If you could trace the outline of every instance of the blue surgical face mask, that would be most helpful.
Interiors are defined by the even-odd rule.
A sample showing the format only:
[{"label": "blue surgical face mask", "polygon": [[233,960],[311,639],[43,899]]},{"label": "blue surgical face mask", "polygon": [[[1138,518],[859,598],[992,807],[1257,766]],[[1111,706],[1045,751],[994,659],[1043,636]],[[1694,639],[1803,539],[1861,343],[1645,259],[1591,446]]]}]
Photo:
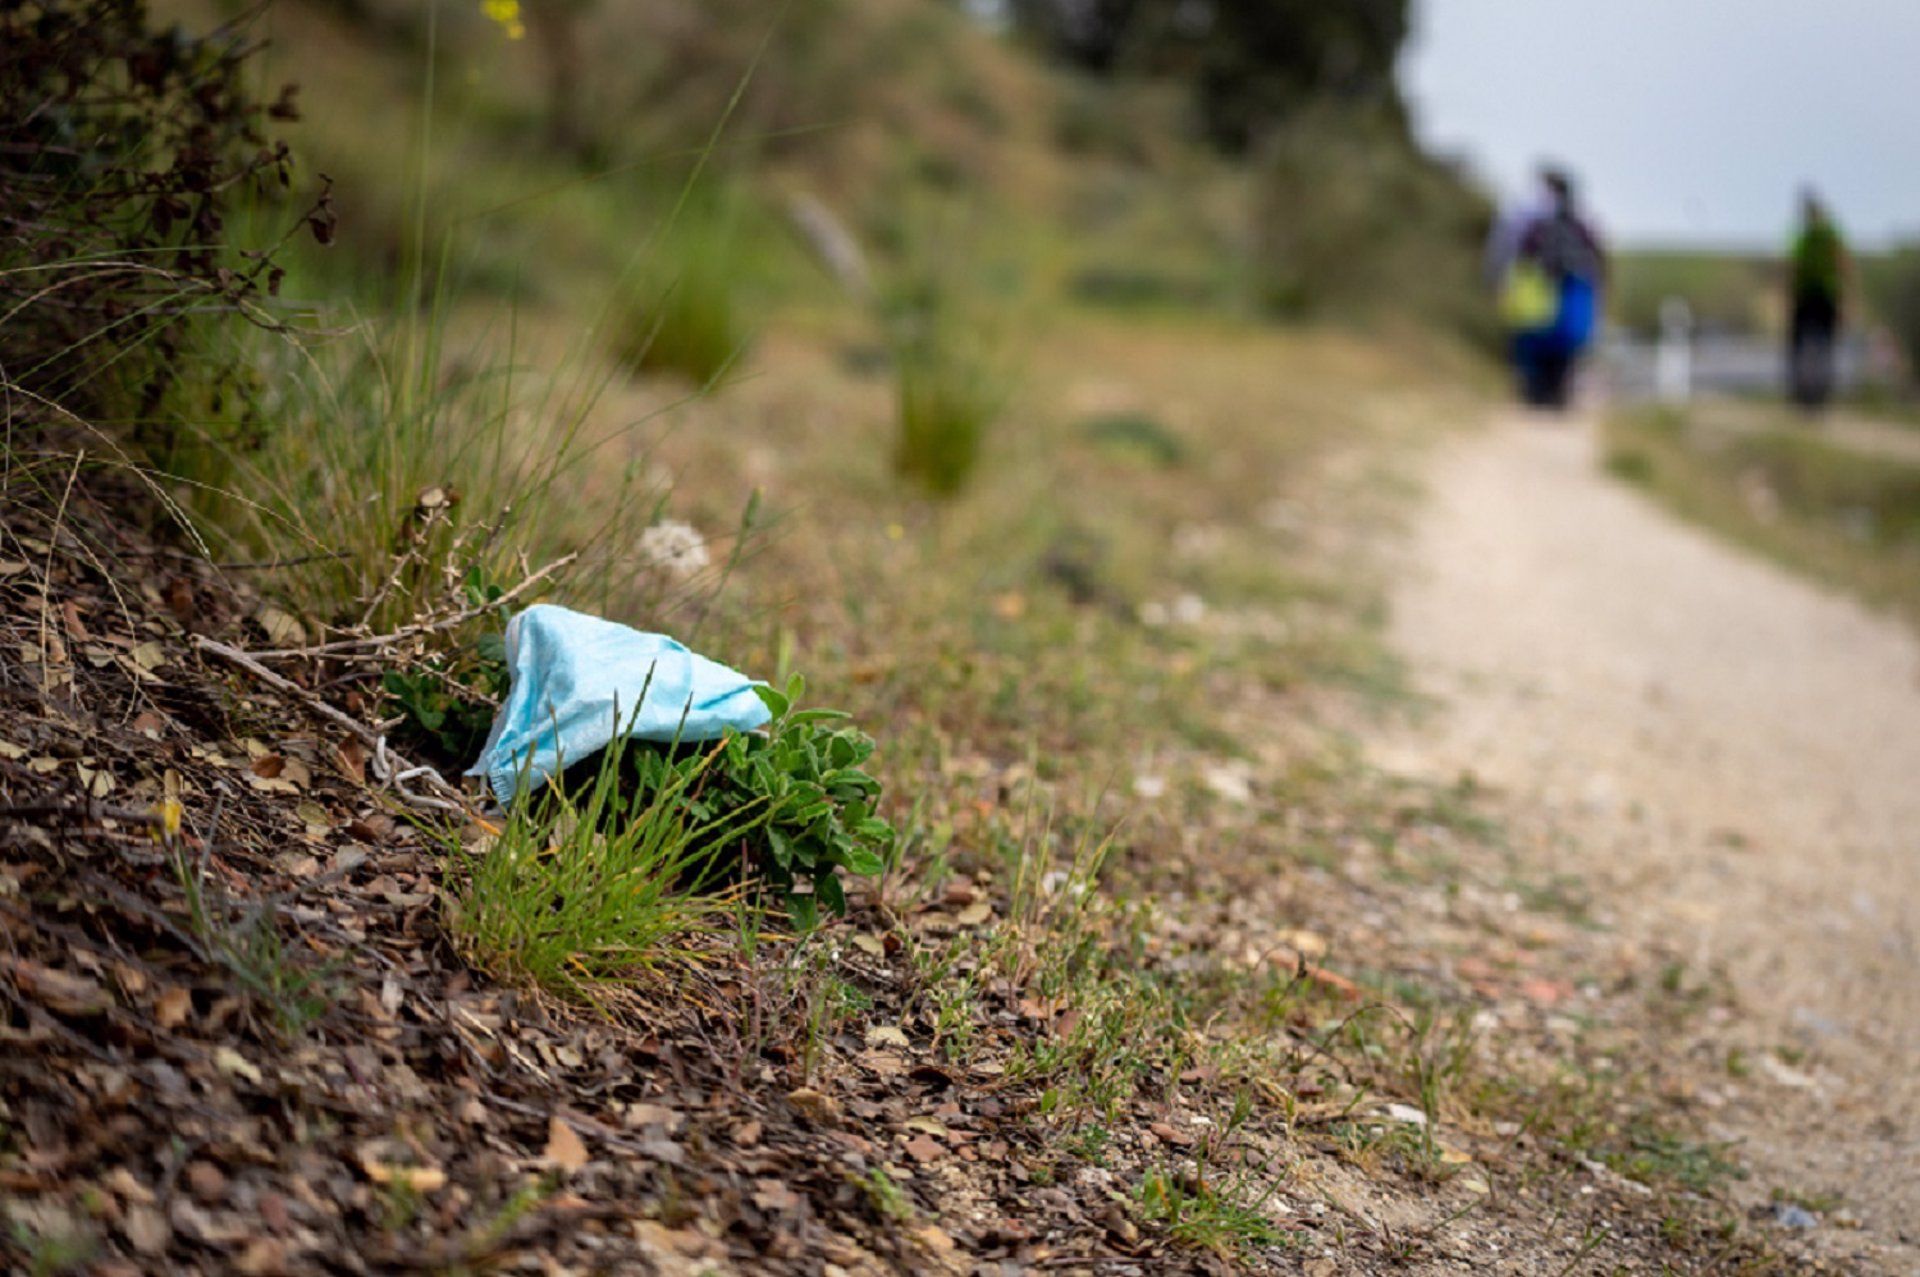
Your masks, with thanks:
[{"label": "blue surgical face mask", "polygon": [[466,774],[485,778],[499,802],[508,803],[523,784],[536,784],[604,748],[619,735],[656,742],[713,740],[730,728],[745,731],[764,725],[771,716],[747,676],[692,652],[675,640],[553,605],[530,606],[511,620],[506,632],[506,655],[512,683],[480,756]]}]

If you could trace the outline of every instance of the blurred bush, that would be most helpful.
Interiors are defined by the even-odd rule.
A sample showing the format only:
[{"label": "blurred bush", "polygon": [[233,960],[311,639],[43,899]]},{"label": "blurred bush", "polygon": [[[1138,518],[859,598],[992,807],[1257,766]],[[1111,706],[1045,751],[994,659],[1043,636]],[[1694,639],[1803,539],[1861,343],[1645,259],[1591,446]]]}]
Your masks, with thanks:
[{"label": "blurred bush", "polygon": [[[266,137],[267,120],[295,118],[291,86],[269,106],[253,97],[247,74],[250,37],[232,24],[201,38],[152,28],[141,0],[17,0],[0,6],[0,316],[4,316],[6,380],[17,390],[93,420],[149,422],[186,367],[202,382],[217,380],[222,369],[183,359],[206,324],[248,309],[278,287],[279,269],[266,252],[243,252],[229,233],[228,212],[248,192],[279,192],[291,183],[287,146]],[[331,214],[323,195],[307,216],[315,235],[330,236]]]},{"label": "blurred bush", "polygon": [[1094,415],[1081,422],[1080,430],[1088,440],[1103,451],[1116,456],[1133,459],[1154,468],[1169,469],[1183,465],[1187,459],[1187,445],[1178,433],[1154,416],[1139,412],[1114,412]]},{"label": "blurred bush", "polygon": [[1480,251],[1493,215],[1488,200],[1452,168],[1419,152],[1393,113],[1323,104],[1299,112],[1270,135],[1255,161],[1255,274],[1257,301],[1271,313],[1288,318],[1400,315],[1484,334],[1494,323],[1479,276]]},{"label": "blurred bush", "polygon": [[988,431],[1004,397],[979,364],[951,346],[932,340],[903,348],[898,357],[898,440],[895,460],[898,471],[936,497],[952,496],[964,487],[978,465]]},{"label": "blurred bush", "polygon": [[896,472],[931,495],[950,498],[965,487],[981,461],[989,431],[1008,397],[1008,379],[989,333],[992,305],[965,256],[951,251],[952,240],[939,248],[916,238],[917,246],[898,264],[879,301],[896,373],[897,434],[894,459]]},{"label": "blurred bush", "polygon": [[1097,76],[1148,76],[1187,87],[1199,126],[1213,144],[1231,153],[1253,150],[1270,130],[1316,102],[1364,103],[1397,118],[1405,117],[1395,78],[1396,59],[1410,29],[1409,0],[1259,0],[1007,0],[1013,24],[1051,56]]},{"label": "blurred bush", "polygon": [[1910,380],[1920,384],[1920,242],[1901,246],[1867,260],[1862,265],[1861,274],[1868,301],[1894,338],[1905,360]]},{"label": "blurred bush", "polygon": [[1762,255],[1670,250],[1616,252],[1611,270],[1608,306],[1613,322],[1638,335],[1651,338],[1660,332],[1660,308],[1665,299],[1677,297],[1687,301],[1699,329],[1732,333],[1755,333],[1779,326],[1781,269],[1776,260]]},{"label": "blurred bush", "polygon": [[746,266],[740,249],[745,234],[741,196],[695,192],[647,248],[642,259],[621,283],[613,320],[617,357],[632,369],[678,373],[703,386],[715,383],[745,352],[752,339],[743,289]]}]

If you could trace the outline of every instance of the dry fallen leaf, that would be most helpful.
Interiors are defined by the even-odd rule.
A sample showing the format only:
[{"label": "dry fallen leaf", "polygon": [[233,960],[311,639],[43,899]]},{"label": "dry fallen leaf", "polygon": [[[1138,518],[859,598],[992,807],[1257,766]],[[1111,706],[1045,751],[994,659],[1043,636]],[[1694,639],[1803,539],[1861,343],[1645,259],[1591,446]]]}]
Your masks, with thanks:
[{"label": "dry fallen leaf", "polygon": [[[299,793],[299,787],[287,772],[291,765],[290,761],[278,753],[264,752],[255,755],[249,767],[249,783],[255,789],[263,792],[285,794]],[[250,752],[255,742],[250,740],[246,742]]]},{"label": "dry fallen leaf", "polygon": [[968,1266],[962,1264],[956,1253],[958,1245],[951,1236],[937,1226],[929,1223],[916,1226],[910,1230],[911,1235],[921,1248],[926,1258],[932,1261],[941,1272],[956,1273],[968,1271]]},{"label": "dry fallen leaf", "polygon": [[549,1139],[543,1156],[556,1167],[569,1172],[578,1171],[586,1165],[590,1159],[588,1151],[580,1136],[559,1115],[550,1118]]},{"label": "dry fallen leaf", "polygon": [[358,1153],[360,1166],[369,1179],[378,1185],[390,1185],[422,1193],[434,1192],[445,1186],[447,1179],[445,1171],[437,1167],[408,1164],[399,1160],[408,1150],[398,1140],[372,1140],[360,1146]]},{"label": "dry fallen leaf", "polygon": [[276,1238],[258,1237],[251,1240],[236,1261],[236,1271],[244,1277],[272,1277],[287,1271],[287,1244]]},{"label": "dry fallen leaf", "polygon": [[116,789],[116,781],[112,773],[103,768],[92,767],[85,761],[76,762],[76,772],[83,788],[90,797],[97,799],[105,798]]},{"label": "dry fallen leaf", "polygon": [[1318,933],[1309,930],[1296,928],[1283,931],[1279,937],[1280,941],[1308,959],[1317,959],[1325,956],[1329,948],[1328,941]]},{"label": "dry fallen leaf", "polygon": [[625,1125],[634,1129],[658,1127],[671,1133],[678,1130],[682,1122],[681,1115],[673,1109],[645,1102],[635,1102],[626,1106],[622,1114]]},{"label": "dry fallen leaf", "polygon": [[257,1085],[264,1079],[260,1069],[231,1047],[222,1046],[216,1049],[214,1056],[214,1063],[221,1072],[243,1077]]},{"label": "dry fallen leaf", "polygon": [[359,741],[349,738],[336,746],[336,764],[343,775],[356,784],[364,784],[366,764],[368,757],[366,749]]},{"label": "dry fallen leaf", "polygon": [[284,610],[266,603],[258,609],[254,618],[266,633],[271,642],[279,646],[303,645],[307,640],[305,629],[299,619]]},{"label": "dry fallen leaf", "polygon": [[1551,1007],[1574,996],[1576,991],[1572,985],[1566,981],[1535,977],[1523,980],[1518,989],[1522,995],[1537,1006]]},{"label": "dry fallen leaf", "polygon": [[22,995],[61,1014],[77,1016],[93,1014],[105,1009],[111,1001],[107,992],[99,983],[27,959],[17,958],[9,963],[13,982]]},{"label": "dry fallen leaf", "polygon": [[163,1253],[171,1236],[172,1230],[164,1214],[154,1206],[138,1204],[128,1206],[122,1221],[122,1229],[134,1250],[142,1255],[155,1256]]},{"label": "dry fallen leaf", "polygon": [[982,925],[992,917],[993,911],[991,903],[983,900],[969,905],[959,911],[955,919],[960,925],[970,927]]},{"label": "dry fallen leaf", "polygon": [[838,1101],[814,1089],[802,1087],[788,1093],[787,1100],[806,1116],[816,1121],[828,1121],[838,1117],[841,1110]]},{"label": "dry fallen leaf", "polygon": [[303,824],[305,833],[311,838],[322,838],[332,831],[332,822],[328,812],[319,804],[310,800],[296,805],[293,813]]},{"label": "dry fallen leaf", "polygon": [[800,1207],[802,1199],[791,1187],[776,1179],[761,1179],[756,1182],[756,1189],[752,1196],[756,1206],[765,1211],[779,1213],[794,1211]]},{"label": "dry fallen leaf", "polygon": [[172,1029],[184,1023],[191,1011],[192,1005],[191,993],[188,989],[178,986],[171,986],[162,991],[154,1001],[154,1019],[159,1026],[166,1029]]},{"label": "dry fallen leaf", "polygon": [[1164,1122],[1155,1122],[1150,1124],[1149,1128],[1152,1133],[1166,1143],[1181,1148],[1189,1147],[1196,1142],[1196,1137],[1190,1132],[1183,1131]]},{"label": "dry fallen leaf", "polygon": [[152,1205],[157,1201],[156,1196],[148,1186],[140,1181],[124,1166],[117,1166],[101,1178],[102,1185],[129,1203]]},{"label": "dry fallen leaf", "polygon": [[908,1066],[906,1058],[897,1052],[877,1050],[865,1050],[855,1057],[857,1063],[863,1068],[880,1077],[893,1077],[906,1074]]},{"label": "dry fallen leaf", "polygon": [[867,1028],[865,1035],[866,1046],[873,1048],[892,1047],[906,1050],[910,1044],[908,1038],[901,1029],[893,1025],[879,1024]]}]

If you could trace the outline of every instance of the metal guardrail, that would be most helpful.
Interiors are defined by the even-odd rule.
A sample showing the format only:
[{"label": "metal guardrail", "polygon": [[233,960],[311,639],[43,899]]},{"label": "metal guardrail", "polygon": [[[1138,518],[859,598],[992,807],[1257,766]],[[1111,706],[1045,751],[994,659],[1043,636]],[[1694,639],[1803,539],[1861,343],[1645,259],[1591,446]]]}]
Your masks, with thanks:
[{"label": "metal guardrail", "polygon": [[[1782,341],[1752,335],[1698,334],[1678,345],[1614,332],[1602,342],[1598,361],[1611,394],[1620,399],[1640,401],[1705,394],[1780,395],[1785,393],[1786,352]],[[1845,395],[1889,380],[1890,374],[1877,368],[1869,341],[1854,333],[1843,338],[1836,348],[1836,392]],[[1684,365],[1683,394],[1673,394],[1675,358]]]}]

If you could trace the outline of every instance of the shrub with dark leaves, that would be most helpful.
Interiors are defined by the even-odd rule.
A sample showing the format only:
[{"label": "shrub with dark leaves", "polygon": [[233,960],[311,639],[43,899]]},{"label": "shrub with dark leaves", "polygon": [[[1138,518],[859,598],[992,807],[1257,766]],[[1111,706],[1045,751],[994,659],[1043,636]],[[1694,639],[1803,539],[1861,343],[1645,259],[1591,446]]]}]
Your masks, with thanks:
[{"label": "shrub with dark leaves", "polygon": [[[798,929],[813,929],[822,913],[844,914],[847,900],[839,872],[860,878],[881,875],[894,855],[896,832],[878,813],[882,785],[865,767],[875,748],[873,740],[848,724],[842,710],[799,708],[805,684],[796,674],[783,693],[766,686],[755,688],[773,716],[763,729],[745,734],[729,730],[721,741],[671,747],[634,742],[620,751],[618,766],[631,803],[643,806],[669,795],[688,826],[688,863],[702,866],[693,877],[707,885],[744,878],[759,882],[772,897],[782,900]],[[598,775],[605,755],[596,755],[568,771],[568,788],[583,793]]]},{"label": "shrub with dark leaves", "polygon": [[[224,27],[202,36],[152,28],[143,0],[0,0],[0,378],[16,407],[43,418],[60,408],[96,419],[149,420],[180,373],[195,325],[210,317],[233,316],[278,287],[271,251],[242,252],[230,239],[229,216],[241,198],[291,187],[291,160],[286,144],[267,139],[267,121],[295,118],[291,86],[269,105],[251,96],[242,70],[257,46],[241,27]],[[302,219],[323,242],[331,235],[332,215],[324,188]],[[216,382],[220,371],[195,364],[194,372]]]}]

